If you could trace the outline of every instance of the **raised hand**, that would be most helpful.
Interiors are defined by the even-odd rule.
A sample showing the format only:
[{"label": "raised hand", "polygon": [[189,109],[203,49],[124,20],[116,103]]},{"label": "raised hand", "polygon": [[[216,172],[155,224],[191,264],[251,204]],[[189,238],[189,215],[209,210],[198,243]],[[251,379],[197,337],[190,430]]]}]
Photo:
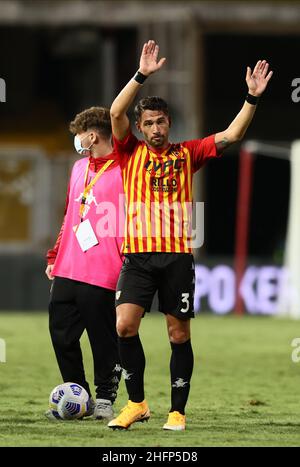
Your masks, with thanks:
[{"label": "raised hand", "polygon": [[149,40],[148,42],[144,44],[140,58],[140,62],[139,71],[143,74],[147,76],[155,72],[161,68],[166,60],[166,58],[162,58],[158,61],[159,46],[153,40]]},{"label": "raised hand", "polygon": [[268,73],[269,64],[264,60],[259,60],[256,65],[252,73],[251,67],[247,67],[246,80],[248,87],[248,92],[252,95],[256,96],[260,96],[265,90],[269,81],[273,74],[273,70]]}]

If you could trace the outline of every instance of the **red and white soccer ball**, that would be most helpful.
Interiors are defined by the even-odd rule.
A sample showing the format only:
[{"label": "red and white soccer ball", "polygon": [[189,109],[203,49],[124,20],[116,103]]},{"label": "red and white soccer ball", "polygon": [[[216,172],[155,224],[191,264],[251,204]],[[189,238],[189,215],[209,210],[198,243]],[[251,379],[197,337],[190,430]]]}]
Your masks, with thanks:
[{"label": "red and white soccer ball", "polygon": [[67,382],[69,383],[64,383],[57,386],[51,391],[49,398],[49,407],[51,411],[55,418],[59,419],[68,420],[77,419],[83,417],[89,409],[89,396],[86,390],[81,386],[71,382]]}]

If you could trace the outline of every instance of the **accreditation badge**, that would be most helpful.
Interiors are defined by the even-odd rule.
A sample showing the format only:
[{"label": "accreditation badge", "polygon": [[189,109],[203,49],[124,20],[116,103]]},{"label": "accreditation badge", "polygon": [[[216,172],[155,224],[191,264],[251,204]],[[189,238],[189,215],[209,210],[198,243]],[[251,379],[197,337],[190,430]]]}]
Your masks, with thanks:
[{"label": "accreditation badge", "polygon": [[94,232],[90,222],[89,219],[85,219],[87,220],[82,221],[78,226],[74,227],[75,234],[82,250],[84,252],[91,248],[99,243],[97,238]]}]

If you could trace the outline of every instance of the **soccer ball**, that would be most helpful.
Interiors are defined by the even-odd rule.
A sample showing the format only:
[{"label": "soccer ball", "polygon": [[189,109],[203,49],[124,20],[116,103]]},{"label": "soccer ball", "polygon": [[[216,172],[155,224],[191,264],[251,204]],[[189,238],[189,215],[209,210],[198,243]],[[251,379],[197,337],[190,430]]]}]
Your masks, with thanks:
[{"label": "soccer ball", "polygon": [[77,419],[83,417],[89,409],[89,396],[86,390],[81,386],[75,383],[70,382],[68,383],[64,383],[55,387],[51,392],[49,399],[49,407],[52,413],[55,418],[60,419],[68,420]]},{"label": "soccer ball", "polygon": [[49,398],[49,408],[55,418],[60,419],[62,419],[61,418],[58,412],[58,404],[61,398],[64,394],[64,389],[66,390],[68,385],[66,384],[61,384],[57,386],[51,391]]}]

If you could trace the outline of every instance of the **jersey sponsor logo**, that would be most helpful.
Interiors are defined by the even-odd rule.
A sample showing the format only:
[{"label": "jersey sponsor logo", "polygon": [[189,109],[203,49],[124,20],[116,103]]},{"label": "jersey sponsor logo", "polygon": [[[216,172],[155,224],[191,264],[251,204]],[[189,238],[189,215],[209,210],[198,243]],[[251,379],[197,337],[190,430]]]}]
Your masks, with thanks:
[{"label": "jersey sponsor logo", "polygon": [[173,178],[171,179],[167,179],[161,178],[151,177],[151,183],[150,181],[152,191],[161,192],[176,192],[177,190],[177,180]]},{"label": "jersey sponsor logo", "polygon": [[181,169],[183,165],[186,161],[184,158],[180,158],[175,160],[171,159],[164,162],[161,162],[150,159],[147,161],[144,167],[148,173],[149,172],[152,175],[158,175],[163,176],[170,173],[172,169],[177,171],[181,170]]}]

